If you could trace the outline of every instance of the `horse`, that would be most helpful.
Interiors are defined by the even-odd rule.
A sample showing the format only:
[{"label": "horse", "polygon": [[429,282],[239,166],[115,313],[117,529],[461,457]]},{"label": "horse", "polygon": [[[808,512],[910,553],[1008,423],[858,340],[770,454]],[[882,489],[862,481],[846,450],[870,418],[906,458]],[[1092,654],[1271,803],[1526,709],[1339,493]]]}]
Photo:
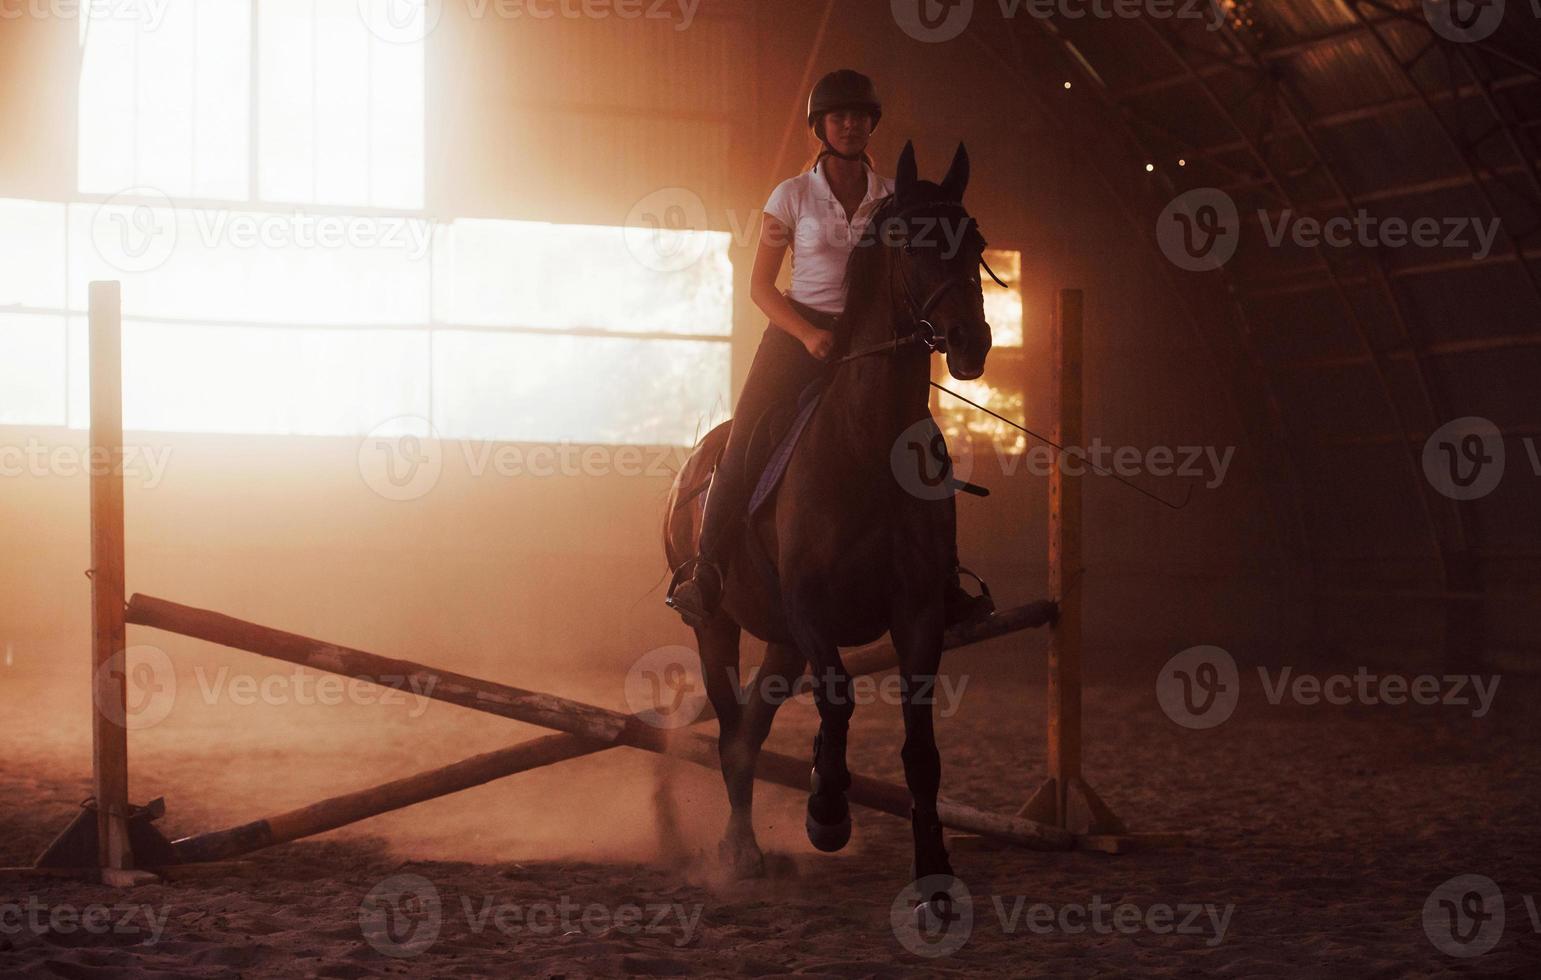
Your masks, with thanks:
[{"label": "horse", "polygon": [[[852,686],[838,648],[872,643],[887,632],[898,655],[905,738],[901,754],[912,805],[915,879],[953,874],[936,810],[941,768],[933,724],[931,693],[943,649],[944,595],[955,512],[952,496],[909,492],[896,466],[917,425],[936,431],[929,413],[930,354],[943,351],[951,376],[968,381],[981,376],[992,341],[979,276],[985,242],[962,202],[969,177],[969,155],[961,142],[941,184],[918,178],[913,144],[907,142],[898,161],[893,193],[882,201],[847,264],[846,331],[839,356],[832,358],[823,395],[788,462],[776,495],[743,526],[716,614],[695,630],[706,694],[719,720],[718,756],[732,811],[718,855],[741,878],[764,876],[764,858],[752,829],[752,795],[756,762],[778,707],[811,664],[820,728],[814,742],[806,827],[811,844],[823,851],[838,851],[850,838],[846,749]],[[672,571],[694,554],[701,510],[685,505],[698,498],[727,437],[728,421],[700,440],[670,486],[664,523],[665,555]],[[743,629],[767,642],[767,655],[746,696],[739,687],[739,642]],[[758,570],[768,560],[779,590]]]}]

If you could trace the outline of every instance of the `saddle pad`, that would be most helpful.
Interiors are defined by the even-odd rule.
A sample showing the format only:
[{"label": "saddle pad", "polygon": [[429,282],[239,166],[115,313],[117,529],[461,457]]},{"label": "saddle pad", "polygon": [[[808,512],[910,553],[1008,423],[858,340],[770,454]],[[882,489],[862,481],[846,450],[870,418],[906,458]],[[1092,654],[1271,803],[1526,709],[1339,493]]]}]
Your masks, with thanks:
[{"label": "saddle pad", "polygon": [[811,381],[798,396],[798,411],[786,433],[771,454],[761,474],[749,503],[747,513],[751,516],[755,515],[767,501],[772,498],[786,469],[800,436],[821,400],[829,379],[828,374]]}]

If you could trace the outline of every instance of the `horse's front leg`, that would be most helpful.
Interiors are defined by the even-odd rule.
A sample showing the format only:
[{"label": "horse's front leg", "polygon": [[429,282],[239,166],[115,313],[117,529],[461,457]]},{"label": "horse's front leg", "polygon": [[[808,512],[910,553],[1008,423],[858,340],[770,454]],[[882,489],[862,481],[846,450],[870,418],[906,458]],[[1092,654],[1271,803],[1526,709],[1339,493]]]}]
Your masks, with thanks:
[{"label": "horse's front leg", "polygon": [[[940,757],[936,742],[933,715],[945,626],[940,588],[922,599],[896,607],[891,634],[900,663],[902,708],[906,736],[901,753],[907,782],[912,798],[912,827],[915,851],[914,876],[918,881],[937,875],[951,876],[953,872],[944,843],[937,807],[941,773]],[[927,902],[937,896],[925,895]]]},{"label": "horse's front leg", "polygon": [[847,791],[852,781],[845,761],[849,720],[854,710],[850,676],[839,655],[838,647],[815,625],[815,606],[808,596],[800,596],[795,592],[785,597],[787,620],[798,647],[812,668],[815,703],[820,716],[820,728],[813,745],[813,767],[805,825],[810,842],[821,851],[832,852],[843,849],[852,834]]}]

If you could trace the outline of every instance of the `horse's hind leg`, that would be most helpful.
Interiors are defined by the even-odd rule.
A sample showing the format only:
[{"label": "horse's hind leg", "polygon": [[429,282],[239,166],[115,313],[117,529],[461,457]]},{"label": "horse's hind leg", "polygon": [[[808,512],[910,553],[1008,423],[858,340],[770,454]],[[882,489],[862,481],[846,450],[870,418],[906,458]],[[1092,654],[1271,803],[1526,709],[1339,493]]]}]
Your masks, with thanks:
[{"label": "horse's hind leg", "polygon": [[742,709],[739,693],[739,667],[741,627],[720,611],[695,630],[707,697],[719,721],[720,741],[739,726]]},{"label": "horse's hind leg", "polygon": [[804,658],[795,647],[786,644],[770,643],[762,666],[750,686],[739,724],[730,738],[725,738],[720,745],[722,768],[732,809],[726,834],[720,846],[720,855],[738,877],[758,877],[764,873],[764,860],[753,831],[752,808],[753,790],[757,760],[778,708],[786,700],[803,668]]}]

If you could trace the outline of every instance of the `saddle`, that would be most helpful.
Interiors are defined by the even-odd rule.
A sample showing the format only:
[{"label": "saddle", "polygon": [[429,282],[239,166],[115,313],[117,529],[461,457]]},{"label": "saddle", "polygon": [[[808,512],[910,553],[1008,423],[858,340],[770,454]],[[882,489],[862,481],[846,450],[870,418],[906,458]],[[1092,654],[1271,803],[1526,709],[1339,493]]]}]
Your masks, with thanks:
[{"label": "saddle", "polygon": [[[786,399],[766,409],[751,435],[745,458],[746,478],[754,487],[746,508],[746,516],[754,516],[773,498],[801,436],[821,400],[828,378],[823,377],[808,384],[795,399]],[[701,440],[705,476],[678,497],[676,509],[693,503],[699,510],[704,510],[706,495],[723,453],[733,423],[731,419],[718,425]]]},{"label": "saddle", "polygon": [[754,516],[765,503],[773,498],[802,433],[819,405],[829,380],[828,375],[824,375],[807,384],[795,401],[785,401],[764,413],[750,441],[746,464],[750,474],[759,473],[747,507],[748,516]]}]

